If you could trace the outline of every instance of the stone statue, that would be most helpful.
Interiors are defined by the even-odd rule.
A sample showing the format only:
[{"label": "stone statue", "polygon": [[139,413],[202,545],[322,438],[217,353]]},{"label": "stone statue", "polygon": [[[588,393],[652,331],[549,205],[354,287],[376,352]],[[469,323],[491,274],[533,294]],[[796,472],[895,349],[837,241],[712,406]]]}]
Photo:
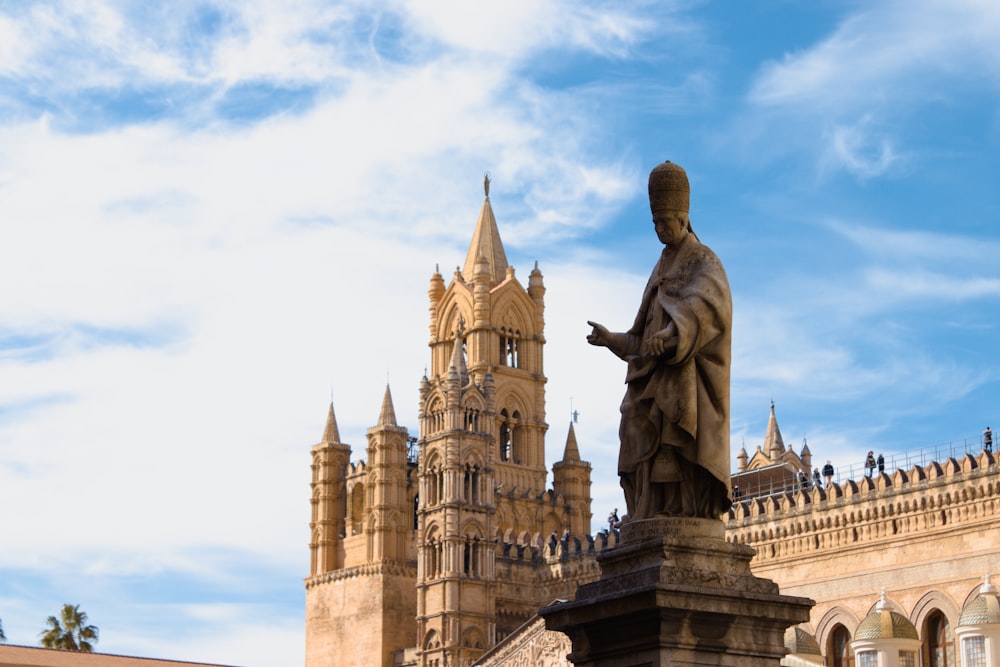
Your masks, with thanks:
[{"label": "stone statue", "polygon": [[732,305],[728,279],[718,257],[695,236],[688,217],[690,192],[687,175],[681,167],[668,161],[655,167],[649,177],[649,200],[656,234],[665,247],[648,280],[634,324],[626,333],[615,333],[592,321],[588,343],[606,347],[627,362],[627,389],[621,407],[619,473],[630,521],[660,516],[718,518],[730,508],[729,413]]}]

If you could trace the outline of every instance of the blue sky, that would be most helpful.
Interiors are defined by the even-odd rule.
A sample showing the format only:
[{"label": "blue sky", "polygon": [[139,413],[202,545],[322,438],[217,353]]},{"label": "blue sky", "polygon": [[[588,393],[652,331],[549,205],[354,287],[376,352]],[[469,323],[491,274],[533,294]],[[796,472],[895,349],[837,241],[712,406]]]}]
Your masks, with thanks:
[{"label": "blue sky", "polygon": [[11,643],[34,644],[46,618],[64,602],[79,603],[102,630],[101,651],[258,666],[302,664],[310,447],[320,439],[332,387],[342,437],[360,455],[389,377],[400,422],[415,431],[417,386],[427,360],[427,282],[437,263],[447,277],[464,256],[482,200],[482,174],[492,174],[491,198],[509,258],[523,280],[537,259],[547,284],[548,462],[561,454],[572,402],[581,454],[594,463],[594,527],[622,499],[613,472],[623,369],[615,358],[585,344],[587,318],[626,329],[658,250],[644,197],[647,171],[666,158],[684,165],[692,182],[692,224],[726,266],[734,296],[732,452],[761,443],[773,398],[784,439],[840,466],[859,462],[868,448],[890,454],[979,441],[983,428],[998,420],[1000,267],[1000,8],[994,2],[510,2],[492,6],[460,2],[133,2],[0,2],[0,382],[0,619]]}]

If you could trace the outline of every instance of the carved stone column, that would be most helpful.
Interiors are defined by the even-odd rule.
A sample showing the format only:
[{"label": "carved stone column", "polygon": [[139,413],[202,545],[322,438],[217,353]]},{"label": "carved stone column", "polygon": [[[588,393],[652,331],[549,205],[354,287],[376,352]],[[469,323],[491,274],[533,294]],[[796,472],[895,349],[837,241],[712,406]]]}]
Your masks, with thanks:
[{"label": "carved stone column", "polygon": [[575,600],[553,604],[539,611],[549,629],[567,633],[573,646],[569,659],[578,667],[777,667],[785,652],[783,637],[787,627],[808,621],[813,600],[781,595],[775,582],[753,576],[748,565],[754,553],[751,547],[725,542],[723,522],[709,519],[659,518],[624,524],[621,545],[596,556],[603,572],[599,581],[579,587]]}]

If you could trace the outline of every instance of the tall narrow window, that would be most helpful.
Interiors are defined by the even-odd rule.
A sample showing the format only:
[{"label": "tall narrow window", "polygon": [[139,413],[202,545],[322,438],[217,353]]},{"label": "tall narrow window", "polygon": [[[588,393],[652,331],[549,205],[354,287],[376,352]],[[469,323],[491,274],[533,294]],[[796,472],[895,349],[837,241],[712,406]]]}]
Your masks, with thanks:
[{"label": "tall narrow window", "polygon": [[525,457],[524,453],[523,432],[523,428],[518,426],[520,419],[520,413],[516,410],[512,416],[511,420],[510,437],[510,457],[514,463],[521,464]]},{"label": "tall narrow window", "polygon": [[857,652],[857,667],[878,667],[878,655],[877,651],[871,650],[866,651]]},{"label": "tall narrow window", "polygon": [[929,615],[925,624],[925,631],[924,635],[926,644],[927,667],[956,667],[954,644],[950,626],[945,615],[938,610]]},{"label": "tall narrow window", "polygon": [[520,352],[519,345],[520,333],[519,331],[500,328],[499,345],[499,364],[515,368],[520,368]]},{"label": "tall narrow window", "polygon": [[510,455],[511,433],[509,422],[509,416],[506,409],[501,410],[501,419],[498,442],[499,448],[499,456],[501,461],[508,461]]},{"label": "tall narrow window", "polygon": [[852,661],[849,647],[850,639],[850,634],[844,626],[838,625],[830,636],[828,653],[831,661],[831,667],[852,667]]}]

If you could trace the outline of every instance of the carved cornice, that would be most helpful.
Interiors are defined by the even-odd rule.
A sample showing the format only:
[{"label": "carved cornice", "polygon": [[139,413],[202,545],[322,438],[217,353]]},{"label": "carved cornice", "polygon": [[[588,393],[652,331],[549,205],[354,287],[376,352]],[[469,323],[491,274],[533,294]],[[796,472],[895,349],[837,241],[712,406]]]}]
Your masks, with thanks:
[{"label": "carved cornice", "polygon": [[365,576],[384,575],[406,577],[416,579],[417,573],[416,561],[379,561],[381,562],[368,563],[323,573],[305,579],[305,585],[307,589],[323,584]]}]

